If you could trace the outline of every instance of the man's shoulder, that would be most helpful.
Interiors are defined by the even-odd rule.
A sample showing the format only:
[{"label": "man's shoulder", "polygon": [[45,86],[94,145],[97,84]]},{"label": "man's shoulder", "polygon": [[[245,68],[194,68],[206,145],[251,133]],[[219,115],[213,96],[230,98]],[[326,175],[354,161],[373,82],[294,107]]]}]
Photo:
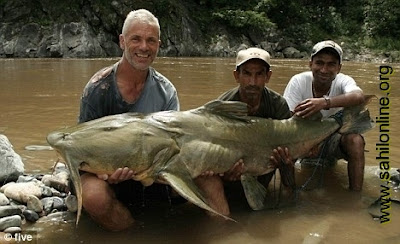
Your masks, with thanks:
[{"label": "man's shoulder", "polygon": [[151,68],[149,70],[150,74],[154,80],[156,82],[164,86],[170,86],[174,87],[174,86],[170,80],[162,74],[153,68],[149,67]]},{"label": "man's shoulder", "polygon": [[[113,69],[113,65],[110,66],[106,67],[105,67],[96,72],[91,78],[86,85],[83,91],[82,98],[83,99],[88,99],[92,100],[93,99],[97,100],[102,99],[103,96],[106,96],[106,93],[102,92],[101,93],[95,92],[100,89],[107,91],[107,93],[116,91],[112,88],[114,87],[113,82],[114,82]],[[99,97],[99,94],[103,94],[101,95]]]},{"label": "man's shoulder", "polygon": [[305,72],[298,73],[292,76],[291,81],[304,82],[309,81],[307,80],[311,80],[313,79],[313,75],[311,71],[303,71]]},{"label": "man's shoulder", "polygon": [[267,96],[266,96],[269,101],[268,101],[272,106],[277,107],[286,106],[287,104],[287,102],[285,98],[279,93],[267,87],[264,88],[264,94],[265,92]]},{"label": "man's shoulder", "polygon": [[276,101],[285,101],[284,97],[279,93],[275,91],[270,88],[266,87],[264,87],[264,92],[267,97],[271,100]]},{"label": "man's shoulder", "polygon": [[110,66],[105,67],[96,72],[89,80],[89,84],[91,84],[99,82],[99,81],[104,79],[111,75],[111,74],[113,70],[114,65],[110,65]]},{"label": "man's shoulder", "polygon": [[290,117],[290,111],[285,98],[282,95],[275,91],[267,87],[264,87],[264,99],[261,100],[265,108],[269,108],[265,111],[268,111],[266,117],[270,118],[279,119],[285,119]]},{"label": "man's shoulder", "polygon": [[238,92],[238,87],[234,87],[236,88],[233,88],[227,91],[220,95],[217,99],[219,100],[228,101],[237,100]]},{"label": "man's shoulder", "polygon": [[350,76],[342,73],[338,73],[336,77],[336,78],[339,82],[354,81],[354,79]]}]

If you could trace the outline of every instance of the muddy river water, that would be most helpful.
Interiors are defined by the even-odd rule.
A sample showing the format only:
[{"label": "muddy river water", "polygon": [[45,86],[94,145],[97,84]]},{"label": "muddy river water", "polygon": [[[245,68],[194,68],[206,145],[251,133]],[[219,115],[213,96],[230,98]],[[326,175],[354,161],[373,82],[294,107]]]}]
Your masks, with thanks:
[{"label": "muddy river water", "polygon": [[[35,234],[32,243],[42,244],[49,243],[236,243],[400,243],[400,206],[393,204],[389,212],[391,221],[385,224],[372,219],[367,210],[368,205],[380,196],[380,179],[366,175],[364,182],[364,191],[360,194],[347,191],[347,176],[344,162],[340,162],[333,170],[326,172],[322,187],[299,192],[296,204],[283,204],[278,208],[255,212],[250,210],[243,198],[238,197],[230,199],[232,216],[238,223],[208,218],[202,210],[190,204],[175,206],[148,206],[136,217],[137,223],[132,229],[119,233],[113,233],[102,230],[84,214],[79,225],[75,227],[74,222],[53,220],[26,226],[25,230],[30,230]],[[49,172],[57,157],[54,151],[31,151],[24,148],[29,145],[46,145],[45,136],[51,131],[62,127],[76,124],[81,92],[90,77],[98,70],[117,61],[117,59],[0,59],[0,133],[6,135],[13,145],[16,152],[23,158],[26,172]],[[198,107],[236,85],[233,78],[234,58],[158,58],[153,66],[170,79],[177,88],[182,110]],[[389,64],[394,71],[385,85],[390,85],[390,90],[382,91],[379,63],[344,62],[342,72],[353,76],[365,94],[372,94],[389,97],[390,101],[388,112],[390,131],[385,133],[390,137],[389,146],[391,167],[400,167],[400,133],[398,123],[400,119],[400,103],[399,64]],[[273,74],[268,86],[281,93],[292,75],[308,69],[308,60],[286,60],[274,59],[272,68]],[[365,134],[366,144],[366,166],[377,166],[379,162],[376,158],[379,152],[376,145],[380,140],[382,132],[376,127]],[[369,106],[373,117],[379,116],[379,103],[376,98]],[[298,184],[303,184],[310,174],[304,170],[298,169]],[[394,197],[399,197],[399,192],[392,192]]]}]

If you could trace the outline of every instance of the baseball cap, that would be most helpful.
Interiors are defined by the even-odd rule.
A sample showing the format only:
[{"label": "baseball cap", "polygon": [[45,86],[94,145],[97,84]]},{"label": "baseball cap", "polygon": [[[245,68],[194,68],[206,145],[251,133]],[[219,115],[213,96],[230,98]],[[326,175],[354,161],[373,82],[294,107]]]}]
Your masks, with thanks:
[{"label": "baseball cap", "polygon": [[311,58],[321,51],[322,50],[326,48],[330,48],[334,50],[339,56],[339,63],[342,63],[342,60],[343,52],[341,48],[338,44],[331,40],[325,40],[327,41],[322,41],[314,45],[313,50],[312,48]]},{"label": "baseball cap", "polygon": [[241,65],[248,61],[252,59],[259,59],[263,61],[269,66],[270,66],[270,54],[266,51],[262,49],[253,47],[251,48],[245,49],[238,52],[236,59],[236,69]]}]

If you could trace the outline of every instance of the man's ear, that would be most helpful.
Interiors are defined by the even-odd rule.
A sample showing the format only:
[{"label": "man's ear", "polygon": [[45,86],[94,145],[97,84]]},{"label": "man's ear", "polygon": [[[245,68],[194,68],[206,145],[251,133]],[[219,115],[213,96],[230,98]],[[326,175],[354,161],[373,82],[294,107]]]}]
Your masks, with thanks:
[{"label": "man's ear", "polygon": [[339,64],[339,68],[337,73],[340,73],[342,65],[343,64]]},{"label": "man's ear", "polygon": [[272,71],[270,70],[268,71],[267,72],[266,77],[265,84],[269,83],[272,73]]},{"label": "man's ear", "polygon": [[124,50],[125,46],[125,43],[124,38],[122,34],[120,34],[119,37],[119,45],[122,50]]},{"label": "man's ear", "polygon": [[239,77],[240,71],[236,70],[234,70],[233,73],[235,79],[238,84],[239,82]]}]

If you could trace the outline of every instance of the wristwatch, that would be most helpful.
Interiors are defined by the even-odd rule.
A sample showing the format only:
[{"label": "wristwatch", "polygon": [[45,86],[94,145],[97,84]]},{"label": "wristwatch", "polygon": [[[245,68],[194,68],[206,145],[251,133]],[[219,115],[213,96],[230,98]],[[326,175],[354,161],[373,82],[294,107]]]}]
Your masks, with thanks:
[{"label": "wristwatch", "polygon": [[323,109],[325,110],[329,110],[330,108],[331,102],[330,97],[329,97],[326,95],[323,96],[324,100],[325,99],[327,106],[326,104],[326,108]]}]

